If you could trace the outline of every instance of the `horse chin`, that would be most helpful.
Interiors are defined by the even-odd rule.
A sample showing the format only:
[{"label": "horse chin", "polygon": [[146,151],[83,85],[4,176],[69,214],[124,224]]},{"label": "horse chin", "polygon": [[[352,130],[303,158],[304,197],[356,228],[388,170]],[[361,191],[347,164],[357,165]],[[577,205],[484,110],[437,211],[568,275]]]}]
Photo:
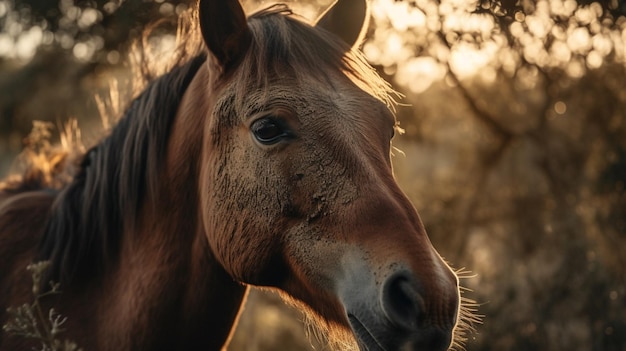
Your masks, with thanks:
[{"label": "horse chin", "polygon": [[356,316],[351,314],[347,317],[349,317],[350,324],[355,335],[358,345],[360,351],[386,351],[386,349],[369,330]]},{"label": "horse chin", "polygon": [[405,329],[393,327],[374,316],[358,317],[354,313],[347,312],[347,324],[329,320],[321,316],[304,303],[282,292],[279,294],[286,303],[295,307],[304,313],[303,317],[307,330],[308,335],[327,347],[323,349],[349,351],[447,351],[451,340],[451,334],[434,328],[423,329],[417,332],[409,332]]},{"label": "horse chin", "polygon": [[330,313],[324,314],[317,311],[308,304],[290,295],[282,290],[273,290],[277,292],[284,302],[302,313],[303,320],[309,337],[314,339],[322,345],[325,345],[324,350],[358,351],[363,350],[359,346],[352,329],[346,319],[338,318],[329,319],[323,316],[334,315],[343,315],[343,313]]},{"label": "horse chin", "polygon": [[388,325],[378,323],[374,320],[367,318],[360,318],[353,314],[349,313],[348,316],[350,325],[356,337],[359,351],[443,351],[448,350],[451,341],[452,335],[444,331],[434,328],[423,329],[418,332],[410,332],[401,328],[394,328]]}]

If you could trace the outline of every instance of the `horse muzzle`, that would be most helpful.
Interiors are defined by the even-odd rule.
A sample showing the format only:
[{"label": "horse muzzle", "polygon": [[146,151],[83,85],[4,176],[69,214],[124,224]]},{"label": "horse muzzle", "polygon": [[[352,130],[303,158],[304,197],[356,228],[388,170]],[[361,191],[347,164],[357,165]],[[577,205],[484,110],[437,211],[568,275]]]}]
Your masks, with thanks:
[{"label": "horse muzzle", "polygon": [[351,328],[357,340],[360,351],[445,351],[450,347],[458,313],[459,296],[456,277],[451,280],[438,277],[427,284],[405,269],[399,269],[386,274],[382,278],[363,270],[347,274],[340,287],[339,296],[344,307]]}]

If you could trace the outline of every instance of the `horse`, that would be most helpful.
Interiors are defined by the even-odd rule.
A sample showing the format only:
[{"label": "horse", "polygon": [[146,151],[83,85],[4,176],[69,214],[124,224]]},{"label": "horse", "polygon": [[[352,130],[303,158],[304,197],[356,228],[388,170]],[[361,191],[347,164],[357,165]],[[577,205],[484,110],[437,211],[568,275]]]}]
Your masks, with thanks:
[{"label": "horse", "polygon": [[[365,0],[338,0],[317,21],[307,22],[283,5],[272,6],[247,17],[238,0],[200,0],[193,21],[198,45],[195,54],[182,56],[170,71],[152,81],[130,104],[106,137],[74,159],[64,154],[56,155],[52,164],[2,183],[0,197],[0,322],[7,323],[7,307],[29,302],[32,286],[24,268],[31,262],[47,261],[50,265],[43,280],[58,282],[62,293],[42,297],[44,309],[52,307],[66,318],[63,335],[85,350],[219,350],[226,347],[250,285],[274,289],[302,309],[338,348],[365,350],[445,350],[450,347],[459,318],[459,278],[432,246],[417,212],[394,179],[391,161],[391,140],[397,127],[393,91],[357,51],[367,26],[368,8]],[[0,351],[32,348],[30,341],[4,332],[0,338]],[[182,41],[193,42],[191,34]]]}]

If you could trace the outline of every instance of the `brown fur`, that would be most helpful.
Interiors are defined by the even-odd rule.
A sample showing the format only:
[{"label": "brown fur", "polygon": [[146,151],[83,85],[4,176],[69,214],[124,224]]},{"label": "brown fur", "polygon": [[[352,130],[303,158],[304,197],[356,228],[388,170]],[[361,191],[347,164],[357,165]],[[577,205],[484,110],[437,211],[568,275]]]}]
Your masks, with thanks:
[{"label": "brown fur", "polygon": [[[388,147],[397,121],[386,105],[393,102],[391,89],[351,47],[325,30],[300,22],[282,5],[249,17],[250,45],[244,50],[236,46],[217,55],[198,52],[197,39],[186,40],[189,48],[171,71],[150,84],[130,105],[110,135],[74,162],[69,158],[55,158],[67,165],[78,165],[69,181],[54,182],[55,177],[25,177],[5,183],[0,192],[0,311],[28,300],[29,285],[23,267],[34,260],[52,260],[50,279],[61,282],[63,293],[44,301],[68,317],[67,336],[86,350],[126,350],[219,349],[226,343],[249,284],[279,288],[297,304],[310,311],[315,320],[337,338],[354,346],[346,312],[336,291],[348,268],[343,260],[357,258],[361,265],[370,269],[377,287],[399,268],[413,272],[424,288],[424,327],[452,331],[458,301],[457,279],[430,245],[418,216],[393,179]],[[270,115],[286,120],[297,136],[294,140],[269,147],[256,144],[248,129],[252,120]],[[26,349],[27,343],[16,337],[4,335],[0,339],[0,350]],[[62,174],[56,165],[50,174]],[[6,322],[6,314],[0,314],[0,322]]]}]

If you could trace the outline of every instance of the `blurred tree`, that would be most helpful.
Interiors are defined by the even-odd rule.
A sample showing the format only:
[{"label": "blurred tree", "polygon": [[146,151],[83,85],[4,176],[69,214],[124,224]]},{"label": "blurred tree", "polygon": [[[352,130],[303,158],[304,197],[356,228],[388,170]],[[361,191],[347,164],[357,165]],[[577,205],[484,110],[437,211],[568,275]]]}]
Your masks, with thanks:
[{"label": "blurred tree", "polygon": [[119,52],[125,52],[130,42],[138,37],[147,26],[156,20],[170,24],[170,31],[175,27],[177,16],[186,10],[193,1],[189,0],[170,1],[160,0],[138,1],[117,1],[113,0],[81,1],[70,0],[50,1],[22,0],[2,0],[0,4],[0,25],[3,29],[4,57],[19,58],[23,61],[28,61],[39,51],[59,48],[69,50],[78,61],[116,64],[119,60]]},{"label": "blurred tree", "polygon": [[487,302],[480,310],[486,314],[485,324],[467,349],[486,350],[626,350],[626,263],[622,250],[626,248],[624,151],[626,146],[626,19],[624,2],[558,1],[400,1],[382,0],[374,2],[372,40],[365,45],[365,54],[402,87],[417,114],[403,120],[409,138],[398,142],[411,158],[397,159],[398,173],[428,225],[434,243],[450,261],[472,268],[479,276],[467,282],[479,301]]},{"label": "blurred tree", "polygon": [[[155,39],[146,44],[157,46],[166,51],[172,47],[178,16],[189,8],[195,0],[22,0],[0,0],[0,160],[18,153],[22,146],[21,139],[30,129],[30,121],[34,119],[57,122],[71,116],[95,116],[97,112],[91,96],[97,87],[103,88],[99,78],[111,71],[123,69],[130,47],[137,43],[147,28],[152,28]],[[308,1],[299,8],[307,14],[318,14],[322,6],[328,5],[331,0]],[[250,9],[259,7],[262,1],[248,0],[244,4]],[[76,104],[76,100],[91,101],[86,111],[84,105]],[[7,169],[7,162],[0,162],[0,172]]]},{"label": "blurred tree", "polygon": [[[95,116],[97,112],[92,102],[91,109],[85,111],[83,106],[77,108],[76,100],[92,101],[93,89],[86,88],[87,80],[100,72],[121,64],[131,44],[138,39],[145,28],[156,20],[160,21],[162,31],[171,33],[175,30],[177,16],[187,9],[192,0],[168,1],[161,0],[149,1],[86,1],[62,0],[58,1],[26,0],[1,0],[0,5],[0,112],[0,155],[14,155],[22,148],[21,137],[27,134],[31,126],[29,121],[36,119],[57,122],[71,116],[86,114]],[[7,165],[0,163],[0,169],[6,169]]]}]

